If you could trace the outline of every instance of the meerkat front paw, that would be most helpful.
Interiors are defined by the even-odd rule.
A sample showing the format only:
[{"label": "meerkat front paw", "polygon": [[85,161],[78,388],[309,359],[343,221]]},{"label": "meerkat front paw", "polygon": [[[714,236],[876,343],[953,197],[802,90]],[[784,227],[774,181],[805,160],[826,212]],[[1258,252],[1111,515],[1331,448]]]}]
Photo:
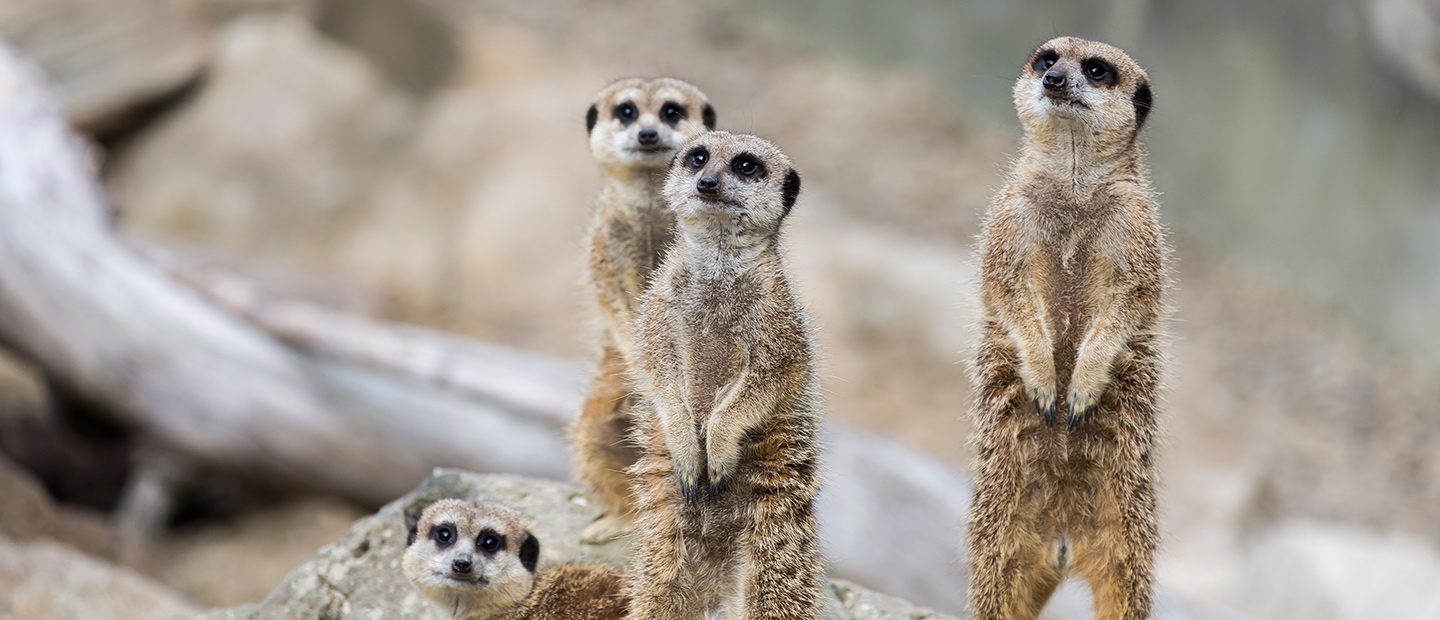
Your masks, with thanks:
[{"label": "meerkat front paw", "polygon": [[677,454],[671,453],[674,460],[676,474],[682,495],[687,504],[697,504],[700,498],[700,482],[703,466],[698,454],[683,459]]},{"label": "meerkat front paw", "polygon": [[738,467],[739,458],[738,450],[734,450],[737,454],[730,454],[731,450],[717,450],[713,448],[708,454],[708,469],[707,474],[709,479],[708,494],[710,501],[715,500],[725,488],[726,483]]},{"label": "meerkat front paw", "polygon": [[1026,387],[1027,393],[1034,402],[1037,410],[1044,418],[1047,425],[1053,427],[1058,393],[1053,360],[1045,356],[1034,355],[1029,363],[1022,362],[1020,372],[1022,380]]},{"label": "meerkat front paw", "polygon": [[1073,432],[1078,426],[1092,411],[1098,405],[1104,386],[1086,387],[1086,383],[1078,375],[1068,391],[1067,400],[1069,408],[1069,413],[1067,421],[1067,431]]}]

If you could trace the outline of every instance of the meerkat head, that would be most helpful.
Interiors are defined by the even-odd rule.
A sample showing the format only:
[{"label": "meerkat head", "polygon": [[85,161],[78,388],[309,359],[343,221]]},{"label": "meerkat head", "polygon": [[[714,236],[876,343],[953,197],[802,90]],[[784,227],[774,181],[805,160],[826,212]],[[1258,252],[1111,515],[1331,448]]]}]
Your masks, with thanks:
[{"label": "meerkat head", "polygon": [[530,593],[534,585],[534,575],[539,556],[539,541],[529,530],[528,520],[518,512],[502,504],[467,502],[455,499],[444,499],[428,506],[409,533],[401,565],[406,575],[424,594],[457,618],[486,617],[503,613],[518,606]]},{"label": "meerkat head", "polygon": [[800,177],[787,156],[770,142],[754,136],[713,130],[700,136],[683,146],[671,165],[663,192],[667,200],[684,226],[718,227],[743,235],[765,235],[775,231],[794,205],[800,190]]},{"label": "meerkat head", "polygon": [[1083,128],[1090,135],[1128,141],[1134,137],[1144,123],[1151,108],[1152,96],[1147,73],[1124,52],[1109,44],[1073,37],[1060,37],[1044,43],[1033,53],[1014,88],[1014,98],[1018,113],[1028,133],[1038,136],[1049,135],[1056,131]]},{"label": "meerkat head", "polygon": [[586,113],[586,120],[592,154],[605,168],[662,169],[672,159],[677,149],[692,138],[715,127],[715,112],[708,99],[698,88],[681,80],[670,78],[643,79],[632,78],[617,81],[601,91]]}]

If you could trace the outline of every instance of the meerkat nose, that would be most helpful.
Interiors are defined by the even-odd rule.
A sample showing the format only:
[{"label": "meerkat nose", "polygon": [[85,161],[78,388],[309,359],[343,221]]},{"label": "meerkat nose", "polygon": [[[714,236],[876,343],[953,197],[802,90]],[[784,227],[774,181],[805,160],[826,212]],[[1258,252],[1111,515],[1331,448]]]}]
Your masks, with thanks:
[{"label": "meerkat nose", "polygon": [[704,194],[712,194],[718,192],[719,182],[716,177],[707,175],[701,177],[697,180],[696,187],[698,191]]},{"label": "meerkat nose", "polygon": [[1053,69],[1044,74],[1042,81],[1044,87],[1048,90],[1058,90],[1065,87],[1066,83],[1066,76],[1064,72],[1056,69]]},{"label": "meerkat nose", "polygon": [[462,556],[455,559],[452,563],[452,568],[454,572],[461,574],[469,574],[473,567],[472,563],[468,557],[469,556]]},{"label": "meerkat nose", "polygon": [[651,145],[657,143],[659,138],[658,132],[652,129],[647,129],[639,131],[637,138],[640,144]]}]

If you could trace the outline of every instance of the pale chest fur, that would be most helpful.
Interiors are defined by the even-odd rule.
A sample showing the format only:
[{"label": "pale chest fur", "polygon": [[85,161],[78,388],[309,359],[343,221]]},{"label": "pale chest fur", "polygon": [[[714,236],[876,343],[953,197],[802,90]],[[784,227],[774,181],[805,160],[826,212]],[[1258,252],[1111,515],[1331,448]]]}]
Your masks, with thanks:
[{"label": "pale chest fur", "polygon": [[594,267],[601,275],[618,278],[625,291],[632,299],[638,296],[662,262],[666,253],[673,243],[675,216],[658,194],[659,188],[648,182],[639,185],[608,186],[600,199],[604,207],[595,232],[593,254]]}]

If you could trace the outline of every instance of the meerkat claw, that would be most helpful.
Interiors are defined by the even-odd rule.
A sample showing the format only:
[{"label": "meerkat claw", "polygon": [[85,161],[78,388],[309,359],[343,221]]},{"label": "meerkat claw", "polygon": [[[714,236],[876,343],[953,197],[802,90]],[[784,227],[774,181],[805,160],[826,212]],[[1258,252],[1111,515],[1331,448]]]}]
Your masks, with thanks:
[{"label": "meerkat claw", "polygon": [[1055,406],[1052,404],[1048,406],[1045,406],[1040,403],[1039,399],[1035,399],[1034,403],[1037,411],[1043,416],[1047,425],[1048,426],[1053,428],[1055,420]]},{"label": "meerkat claw", "polygon": [[1072,411],[1067,420],[1067,432],[1074,432],[1079,425],[1089,414],[1092,408],[1088,407],[1076,413],[1077,412]]},{"label": "meerkat claw", "polygon": [[682,495],[686,503],[692,505],[697,503],[699,498],[698,481],[680,474],[678,478],[680,484]]},{"label": "meerkat claw", "polygon": [[728,478],[722,477],[708,485],[708,499],[712,502],[716,500],[722,491],[723,491]]}]

